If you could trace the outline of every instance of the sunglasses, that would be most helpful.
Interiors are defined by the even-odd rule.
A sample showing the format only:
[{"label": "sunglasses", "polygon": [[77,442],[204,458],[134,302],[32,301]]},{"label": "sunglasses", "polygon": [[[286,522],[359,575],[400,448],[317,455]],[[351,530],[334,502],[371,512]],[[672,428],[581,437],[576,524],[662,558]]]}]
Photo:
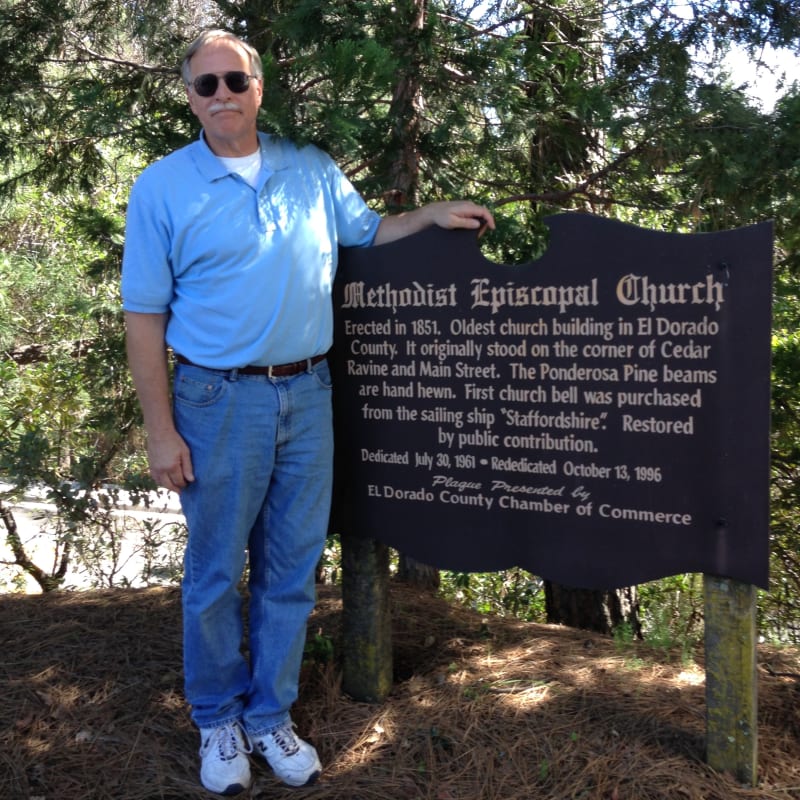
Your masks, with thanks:
[{"label": "sunglasses", "polygon": [[[196,94],[202,97],[211,97],[216,93],[219,83],[219,76],[212,73],[198,75],[191,84]],[[222,76],[229,90],[234,93],[239,94],[244,93],[249,87],[251,78],[258,78],[254,75],[249,75],[242,71],[228,71]]]}]

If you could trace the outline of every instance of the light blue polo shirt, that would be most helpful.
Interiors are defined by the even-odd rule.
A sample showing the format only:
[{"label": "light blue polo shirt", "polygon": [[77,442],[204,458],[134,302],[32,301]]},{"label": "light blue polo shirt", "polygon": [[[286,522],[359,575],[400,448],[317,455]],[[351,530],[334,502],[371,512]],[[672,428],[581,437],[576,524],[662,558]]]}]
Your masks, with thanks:
[{"label": "light blue polo shirt", "polygon": [[227,170],[202,138],[145,168],[133,186],[128,205],[122,277],[123,309],[134,313],[169,313],[166,341],[175,351],[195,363],[217,369],[289,363],[324,353],[332,346],[332,286],[337,264],[337,246],[368,246],[373,242],[381,217],[368,206],[330,157],[312,145],[299,148],[287,141],[259,133],[263,164],[255,188]]}]

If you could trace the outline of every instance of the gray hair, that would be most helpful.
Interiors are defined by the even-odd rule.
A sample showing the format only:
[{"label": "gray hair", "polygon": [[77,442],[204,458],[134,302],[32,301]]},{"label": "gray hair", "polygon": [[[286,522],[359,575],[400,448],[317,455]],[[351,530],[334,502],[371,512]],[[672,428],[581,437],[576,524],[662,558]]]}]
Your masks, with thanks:
[{"label": "gray hair", "polygon": [[239,46],[249,57],[250,65],[250,74],[259,78],[263,77],[263,71],[261,57],[257,50],[239,37],[232,33],[220,29],[204,31],[191,43],[184,56],[181,67],[181,74],[184,82],[188,87],[192,82],[191,59],[205,45],[221,39],[227,39]]}]

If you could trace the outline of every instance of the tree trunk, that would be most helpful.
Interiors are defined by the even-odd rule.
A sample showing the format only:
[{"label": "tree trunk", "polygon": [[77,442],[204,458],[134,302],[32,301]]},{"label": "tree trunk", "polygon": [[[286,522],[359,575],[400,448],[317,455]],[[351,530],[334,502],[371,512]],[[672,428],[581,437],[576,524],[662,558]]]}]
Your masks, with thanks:
[{"label": "tree trunk", "polygon": [[633,586],[615,590],[592,590],[573,588],[545,581],[545,602],[547,622],[608,634],[623,625],[629,626],[631,635],[641,639],[641,626],[638,614],[639,609],[637,587]]},{"label": "tree trunk", "polygon": [[409,16],[409,26],[405,36],[396,44],[403,57],[404,69],[399,73],[389,111],[389,118],[395,122],[387,145],[387,152],[392,160],[389,166],[389,189],[384,196],[388,212],[395,213],[419,204],[420,142],[424,99],[422,95],[421,76],[423,56],[420,50],[420,38],[425,26],[428,0],[412,0],[405,9]]},{"label": "tree trunk", "polygon": [[[419,204],[420,153],[421,126],[424,104],[421,80],[423,57],[420,45],[428,8],[428,0],[412,0],[403,6],[408,18],[408,28],[404,37],[396,43],[403,56],[404,69],[399,73],[390,108],[389,118],[395,121],[386,151],[391,157],[389,168],[389,190],[384,197],[388,212],[396,213]],[[401,553],[399,559],[398,579],[406,584],[425,589],[439,589],[441,576],[436,568],[419,562]]]},{"label": "tree trunk", "polygon": [[397,579],[402,582],[418,588],[433,590],[437,590],[440,586],[440,574],[439,570],[431,566],[417,561],[410,557],[400,553],[399,555]]}]

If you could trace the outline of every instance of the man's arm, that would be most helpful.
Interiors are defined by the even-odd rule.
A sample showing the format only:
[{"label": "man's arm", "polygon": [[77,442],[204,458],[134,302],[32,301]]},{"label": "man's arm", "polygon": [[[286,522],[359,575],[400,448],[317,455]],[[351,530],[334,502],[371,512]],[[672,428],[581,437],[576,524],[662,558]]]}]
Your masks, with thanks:
[{"label": "man's arm", "polygon": [[167,314],[147,314],[126,312],[127,344],[128,361],[138,398],[142,408],[147,436],[147,449],[151,475],[158,485],[178,492],[194,479],[189,449],[175,427],[170,398],[165,332]]},{"label": "man's arm", "polygon": [[487,208],[468,201],[454,201],[432,203],[410,211],[385,217],[381,221],[374,240],[375,245],[385,244],[418,232],[433,225],[449,229],[457,228],[478,229],[487,226],[493,230],[495,225],[493,216]]}]

